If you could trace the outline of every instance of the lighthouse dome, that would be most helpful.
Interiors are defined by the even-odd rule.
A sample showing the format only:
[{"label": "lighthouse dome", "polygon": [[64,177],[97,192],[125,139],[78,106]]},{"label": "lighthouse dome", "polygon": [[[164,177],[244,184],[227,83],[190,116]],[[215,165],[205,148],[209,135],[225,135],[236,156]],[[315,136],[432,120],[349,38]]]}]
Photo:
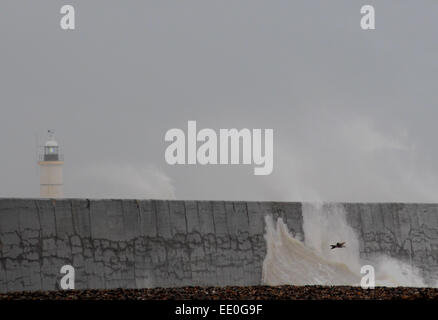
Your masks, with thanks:
[{"label": "lighthouse dome", "polygon": [[57,141],[56,141],[52,139],[53,140],[48,140],[45,144],[46,147],[58,147],[58,145]]}]

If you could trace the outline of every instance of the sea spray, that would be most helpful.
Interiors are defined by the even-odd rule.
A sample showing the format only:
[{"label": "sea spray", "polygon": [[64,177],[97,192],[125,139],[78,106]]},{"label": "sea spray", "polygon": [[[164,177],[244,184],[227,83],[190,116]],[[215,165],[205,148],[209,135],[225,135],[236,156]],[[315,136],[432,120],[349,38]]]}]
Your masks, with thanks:
[{"label": "sea spray", "polygon": [[360,281],[359,274],[355,274],[344,264],[331,262],[325,259],[314,250],[308,247],[298,240],[292,237],[282,219],[278,219],[276,225],[270,216],[265,217],[266,229],[267,254],[263,264],[262,283],[269,285],[281,285],[285,284],[302,285],[358,285]]},{"label": "sea spray", "polygon": [[[306,246],[314,249],[317,253],[325,259],[334,262],[340,262],[346,264],[349,269],[359,274],[361,269],[359,243],[356,233],[352,227],[347,223],[345,210],[342,205],[330,203],[303,203],[302,205],[304,240]],[[338,242],[346,242],[346,248],[342,249],[330,249],[330,244],[335,244]]]},{"label": "sea spray", "polygon": [[[270,215],[265,217],[266,229],[265,237],[267,248],[267,252],[263,264],[262,283],[269,285],[280,285],[284,284],[301,285],[346,285],[359,286],[361,277],[360,270],[362,265],[368,264],[374,266],[376,273],[376,286],[426,286],[418,270],[412,266],[396,259],[383,255],[376,256],[367,260],[360,259],[360,249],[359,240],[355,231],[346,221],[346,213],[342,205],[334,204],[317,204],[305,203],[303,207],[303,220],[304,242],[295,239],[290,233],[286,225],[280,217],[275,223]],[[346,241],[346,248],[330,250],[330,244]]]}]

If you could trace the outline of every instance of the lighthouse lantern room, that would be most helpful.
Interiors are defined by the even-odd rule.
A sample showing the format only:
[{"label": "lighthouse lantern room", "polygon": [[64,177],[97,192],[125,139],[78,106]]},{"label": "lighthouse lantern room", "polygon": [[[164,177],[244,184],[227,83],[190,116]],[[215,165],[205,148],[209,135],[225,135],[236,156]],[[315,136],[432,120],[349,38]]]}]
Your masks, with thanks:
[{"label": "lighthouse lantern room", "polygon": [[55,139],[53,130],[48,130],[48,139],[42,149],[44,151],[40,154],[38,164],[40,168],[40,197],[45,198],[61,198],[64,196],[63,191],[63,166],[64,162],[58,143]]}]

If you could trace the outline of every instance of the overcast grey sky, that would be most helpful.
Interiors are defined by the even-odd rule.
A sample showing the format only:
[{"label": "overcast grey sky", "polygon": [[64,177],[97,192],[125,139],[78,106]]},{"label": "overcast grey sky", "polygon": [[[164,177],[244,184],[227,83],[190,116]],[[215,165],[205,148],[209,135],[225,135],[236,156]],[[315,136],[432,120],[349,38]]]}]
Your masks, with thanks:
[{"label": "overcast grey sky", "polygon": [[[37,197],[39,192],[35,136],[43,143],[47,129],[54,129],[65,154],[65,196],[71,197],[175,198],[180,199],[373,201],[438,201],[437,101],[438,87],[438,1],[346,1],[238,0],[208,1],[202,0],[146,1],[41,1],[1,0],[0,8],[0,197]],[[274,172],[268,176],[253,176],[253,166],[169,166],[164,159],[164,133],[171,128],[186,128],[188,120],[196,120],[199,128],[274,128]],[[377,31],[360,30],[360,7],[365,4],[375,5]],[[60,6],[71,3],[76,9],[76,31],[60,30]]]}]

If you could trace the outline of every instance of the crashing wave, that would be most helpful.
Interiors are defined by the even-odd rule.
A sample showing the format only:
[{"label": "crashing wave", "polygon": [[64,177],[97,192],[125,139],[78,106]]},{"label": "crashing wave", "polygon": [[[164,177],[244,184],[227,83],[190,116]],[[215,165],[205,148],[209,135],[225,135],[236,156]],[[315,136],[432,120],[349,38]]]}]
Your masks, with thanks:
[{"label": "crashing wave", "polygon": [[[281,218],[274,222],[271,216],[265,216],[267,253],[263,265],[262,282],[267,285],[281,285],[285,284],[298,285],[344,285],[359,286],[364,275],[360,272],[363,265],[373,265],[375,272],[375,286],[399,286],[424,287],[425,284],[417,268],[396,259],[383,255],[374,257],[371,261],[365,261],[359,257],[359,240],[353,228],[346,223],[345,212],[342,205],[330,204],[303,204],[303,220],[304,242],[294,238]],[[340,241],[346,241],[346,248],[331,250],[329,245]]]}]

